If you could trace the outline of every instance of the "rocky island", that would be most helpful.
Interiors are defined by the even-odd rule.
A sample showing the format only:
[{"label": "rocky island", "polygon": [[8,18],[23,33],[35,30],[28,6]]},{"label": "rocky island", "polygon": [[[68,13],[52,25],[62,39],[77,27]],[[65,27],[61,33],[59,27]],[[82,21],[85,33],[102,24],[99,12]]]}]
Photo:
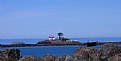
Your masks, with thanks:
[{"label": "rocky island", "polygon": [[60,32],[59,32],[56,37],[52,35],[49,36],[48,39],[39,41],[35,44],[27,44],[23,42],[12,42],[14,43],[4,45],[0,44],[1,49],[2,48],[7,47],[29,47],[42,46],[63,46],[67,45],[71,46],[72,45],[85,46],[90,47],[91,46],[102,45],[106,43],[117,44],[121,44],[121,42],[97,42],[99,41],[94,42],[90,42],[82,43],[81,41],[75,40],[71,40],[68,38],[63,37],[64,34]]},{"label": "rocky island", "polygon": [[59,32],[57,37],[52,36],[52,35],[48,37],[48,39],[47,40],[43,40],[38,42],[35,44],[28,44],[21,42],[13,42],[12,44],[4,45],[0,45],[0,47],[4,48],[5,47],[29,47],[42,46],[57,46],[70,45],[82,45],[82,43],[78,41],[68,39],[68,38],[63,37],[64,34],[60,32],[60,34]]}]

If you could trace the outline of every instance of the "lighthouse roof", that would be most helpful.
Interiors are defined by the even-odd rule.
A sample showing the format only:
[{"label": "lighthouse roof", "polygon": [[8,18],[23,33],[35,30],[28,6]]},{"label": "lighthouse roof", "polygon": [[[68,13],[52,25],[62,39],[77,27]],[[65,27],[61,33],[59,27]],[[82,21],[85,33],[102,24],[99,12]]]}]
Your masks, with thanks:
[{"label": "lighthouse roof", "polygon": [[55,37],[51,35],[50,37],[49,35],[49,38],[53,38]]}]

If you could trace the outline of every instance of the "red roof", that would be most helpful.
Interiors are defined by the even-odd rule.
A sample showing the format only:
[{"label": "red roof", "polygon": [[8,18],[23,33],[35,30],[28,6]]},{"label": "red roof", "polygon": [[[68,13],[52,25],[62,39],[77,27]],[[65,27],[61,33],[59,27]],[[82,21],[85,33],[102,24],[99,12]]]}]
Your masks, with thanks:
[{"label": "red roof", "polygon": [[49,36],[49,38],[54,38],[54,36]]}]

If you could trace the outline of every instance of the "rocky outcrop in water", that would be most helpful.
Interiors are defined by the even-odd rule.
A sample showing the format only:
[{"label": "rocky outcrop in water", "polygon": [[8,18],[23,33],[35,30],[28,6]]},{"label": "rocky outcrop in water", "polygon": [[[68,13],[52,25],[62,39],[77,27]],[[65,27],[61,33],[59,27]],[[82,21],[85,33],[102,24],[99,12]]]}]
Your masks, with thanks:
[{"label": "rocky outcrop in water", "polygon": [[9,49],[1,51],[0,52],[0,61],[17,61],[20,57],[20,51],[17,49],[13,49],[7,50]]},{"label": "rocky outcrop in water", "polygon": [[86,61],[108,61],[110,57],[111,59],[111,57],[116,55],[120,53],[121,53],[121,47],[115,46],[111,44],[105,44],[101,47],[103,48],[98,49],[90,48],[81,48],[77,49],[74,53],[74,56],[78,57],[77,58],[77,60]]}]

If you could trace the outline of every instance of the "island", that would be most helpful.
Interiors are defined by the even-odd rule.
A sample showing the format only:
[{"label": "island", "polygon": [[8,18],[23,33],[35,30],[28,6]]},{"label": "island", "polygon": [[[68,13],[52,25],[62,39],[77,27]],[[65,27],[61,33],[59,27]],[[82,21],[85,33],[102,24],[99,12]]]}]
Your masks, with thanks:
[{"label": "island", "polygon": [[60,32],[56,35],[59,35],[55,37],[52,35],[50,35],[47,40],[43,40],[39,41],[35,44],[27,44],[23,42],[14,42],[11,44],[4,45],[0,45],[0,47],[4,48],[5,47],[29,47],[42,46],[59,46],[70,45],[68,46],[73,45],[80,45],[78,46],[82,45],[82,43],[78,41],[74,40],[71,40],[68,38],[63,37],[64,34]]}]

